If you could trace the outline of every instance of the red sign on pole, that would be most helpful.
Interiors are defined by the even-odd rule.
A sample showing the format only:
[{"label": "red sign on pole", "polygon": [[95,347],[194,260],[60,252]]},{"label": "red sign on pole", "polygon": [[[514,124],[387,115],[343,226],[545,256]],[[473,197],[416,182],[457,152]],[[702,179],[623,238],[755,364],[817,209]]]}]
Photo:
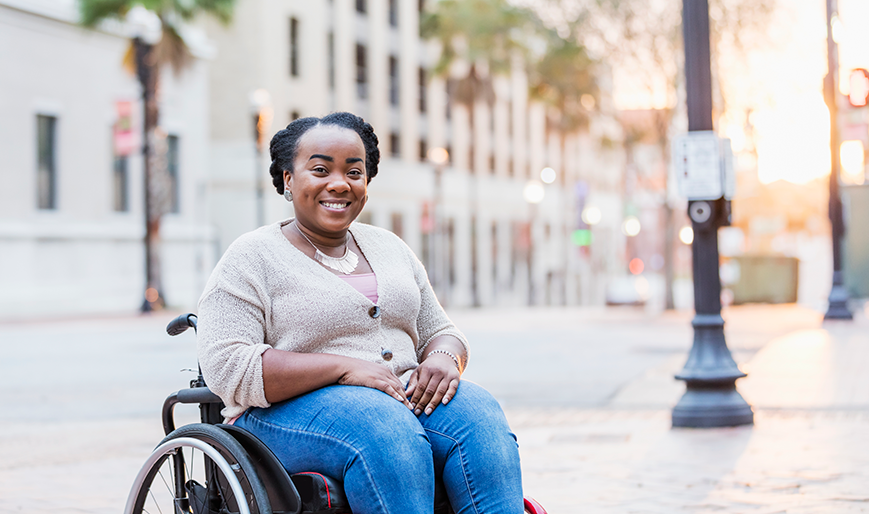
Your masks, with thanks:
[{"label": "red sign on pole", "polygon": [[135,145],[132,118],[133,102],[129,101],[116,101],[116,107],[117,119],[114,126],[113,137],[114,149],[115,155],[122,156],[127,156],[133,153]]}]

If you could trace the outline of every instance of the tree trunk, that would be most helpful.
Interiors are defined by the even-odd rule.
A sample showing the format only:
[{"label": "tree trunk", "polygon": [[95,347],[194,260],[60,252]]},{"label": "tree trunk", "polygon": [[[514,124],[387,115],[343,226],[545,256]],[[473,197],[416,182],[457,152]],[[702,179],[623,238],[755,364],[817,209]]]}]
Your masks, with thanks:
[{"label": "tree trunk", "polygon": [[145,257],[145,278],[146,288],[141,309],[144,313],[166,305],[162,292],[162,285],[160,269],[159,245],[160,241],[159,235],[161,212],[156,206],[154,200],[155,143],[159,114],[156,92],[159,75],[159,68],[155,60],[154,47],[138,38],[133,41],[135,50],[137,75],[141,86],[144,115],[142,145],[144,187],[144,209],[145,231],[144,243]]}]

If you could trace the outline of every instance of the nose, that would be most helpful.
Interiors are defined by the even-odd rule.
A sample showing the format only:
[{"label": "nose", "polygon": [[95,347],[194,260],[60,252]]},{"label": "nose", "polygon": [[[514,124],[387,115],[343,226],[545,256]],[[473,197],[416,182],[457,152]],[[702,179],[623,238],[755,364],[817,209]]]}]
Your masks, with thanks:
[{"label": "nose", "polygon": [[351,190],[350,184],[348,182],[346,178],[343,174],[334,174],[330,179],[327,189],[332,192],[341,193],[346,192]]}]

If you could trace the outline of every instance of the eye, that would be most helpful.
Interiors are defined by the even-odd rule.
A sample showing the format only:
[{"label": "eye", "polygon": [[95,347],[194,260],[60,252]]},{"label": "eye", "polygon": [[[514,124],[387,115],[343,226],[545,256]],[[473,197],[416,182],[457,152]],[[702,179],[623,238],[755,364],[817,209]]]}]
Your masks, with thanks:
[{"label": "eye", "polygon": [[312,168],[312,171],[319,173],[328,173],[328,169],[325,166],[321,165],[317,165]]},{"label": "eye", "polygon": [[349,176],[350,175],[362,175],[363,172],[361,170],[357,168],[354,168],[348,171]]}]

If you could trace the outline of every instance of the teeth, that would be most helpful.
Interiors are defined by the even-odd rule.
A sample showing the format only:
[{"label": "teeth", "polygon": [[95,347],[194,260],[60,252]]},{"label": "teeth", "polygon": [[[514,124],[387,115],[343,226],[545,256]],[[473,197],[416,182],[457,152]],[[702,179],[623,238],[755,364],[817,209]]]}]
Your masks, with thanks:
[{"label": "teeth", "polygon": [[346,203],[333,203],[323,202],[322,204],[327,207],[331,208],[340,209],[345,207],[350,204]]}]

